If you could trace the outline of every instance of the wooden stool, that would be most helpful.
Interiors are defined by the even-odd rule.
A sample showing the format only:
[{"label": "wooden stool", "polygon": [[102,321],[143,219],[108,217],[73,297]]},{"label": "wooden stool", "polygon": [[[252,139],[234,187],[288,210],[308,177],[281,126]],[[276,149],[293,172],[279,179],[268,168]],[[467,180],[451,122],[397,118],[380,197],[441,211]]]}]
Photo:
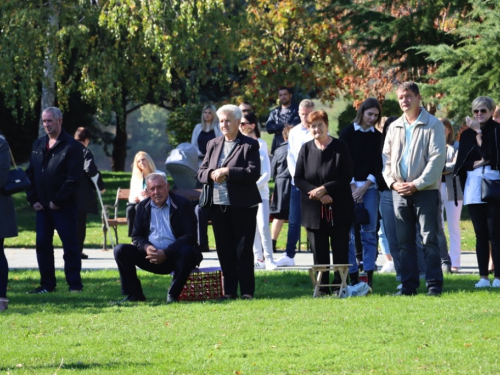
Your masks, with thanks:
[{"label": "wooden stool", "polygon": [[[343,292],[347,290],[347,284],[348,268],[353,264],[326,264],[324,265],[314,265],[309,268],[309,272],[314,289],[313,293],[313,297],[318,297],[320,287],[329,287],[336,286],[341,287],[337,296],[341,296]],[[341,283],[339,284],[322,284],[321,281],[323,272],[334,272],[338,271],[340,275]],[[317,272],[317,276],[315,276],[315,272]]]}]

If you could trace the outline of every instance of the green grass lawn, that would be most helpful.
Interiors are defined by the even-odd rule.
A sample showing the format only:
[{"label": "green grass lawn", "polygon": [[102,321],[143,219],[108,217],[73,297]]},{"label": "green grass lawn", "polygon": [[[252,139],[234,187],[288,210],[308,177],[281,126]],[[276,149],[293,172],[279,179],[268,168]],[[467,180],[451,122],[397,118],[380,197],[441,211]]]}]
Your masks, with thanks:
[{"label": "green grass lawn", "polygon": [[445,275],[446,290],[441,298],[429,297],[422,294],[415,297],[391,297],[395,284],[394,275],[376,274],[375,279],[376,291],[372,296],[338,300],[331,298],[311,299],[312,289],[308,275],[303,272],[258,272],[256,283],[256,298],[252,301],[233,301],[220,304],[213,302],[195,302],[165,305],[164,300],[170,278],[139,272],[149,302],[114,306],[108,302],[121,299],[117,271],[87,271],[83,275],[85,290],[80,294],[68,294],[62,271],[57,272],[59,287],[56,293],[41,295],[25,295],[26,291],[38,285],[39,274],[34,271],[14,271],[10,273],[9,309],[1,314],[0,373],[13,374],[104,374],[369,374],[499,374],[500,328],[500,290],[473,290],[476,276]]}]

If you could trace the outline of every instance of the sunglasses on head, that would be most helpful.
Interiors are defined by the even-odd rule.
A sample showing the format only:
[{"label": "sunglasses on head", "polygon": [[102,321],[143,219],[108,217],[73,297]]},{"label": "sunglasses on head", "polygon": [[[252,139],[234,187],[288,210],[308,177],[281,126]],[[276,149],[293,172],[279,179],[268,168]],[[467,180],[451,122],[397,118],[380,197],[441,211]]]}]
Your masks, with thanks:
[{"label": "sunglasses on head", "polygon": [[477,109],[473,110],[474,115],[475,114],[478,114],[479,112],[483,114],[487,113],[487,109]]}]

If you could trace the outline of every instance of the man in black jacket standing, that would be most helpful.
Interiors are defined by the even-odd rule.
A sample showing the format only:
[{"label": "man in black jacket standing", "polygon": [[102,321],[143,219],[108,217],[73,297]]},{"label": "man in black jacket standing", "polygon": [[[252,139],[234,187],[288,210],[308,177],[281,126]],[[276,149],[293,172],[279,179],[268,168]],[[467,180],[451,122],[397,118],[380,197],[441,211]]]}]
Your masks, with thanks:
[{"label": "man in black jacket standing", "polygon": [[137,276],[136,266],[144,270],[157,274],[169,274],[174,272],[174,277],[167,295],[167,303],[177,302],[179,296],[193,268],[200,264],[203,257],[196,241],[197,235],[197,222],[193,207],[187,199],[169,192],[169,185],[164,175],[153,173],[146,177],[146,184],[149,197],[140,202],[137,206],[132,238],[134,245],[120,244],[115,248],[114,253],[120,274],[122,294],[128,296],[120,302],[146,301],[141,284]]},{"label": "man in black jacket standing", "polygon": [[280,106],[279,106],[272,110],[266,123],[266,129],[269,134],[274,134],[270,155],[273,155],[276,148],[284,142],[282,134],[285,125],[292,125],[294,126],[301,123],[301,120],[298,114],[298,106],[292,102],[292,94],[289,88],[285,87],[281,87],[279,90],[279,98]]},{"label": "man in black jacket standing", "polygon": [[27,200],[36,212],[36,248],[37,258],[41,279],[40,286],[29,293],[41,294],[55,291],[56,286],[53,239],[55,229],[58,233],[63,245],[65,265],[64,269],[70,292],[81,292],[83,288],[81,280],[81,261],[77,238],[77,216],[76,195],[83,169],[83,155],[77,141],[62,129],[62,113],[57,107],[49,107],[43,111],[42,116],[43,125],[47,135],[40,138],[33,143],[31,158],[26,173],[32,184],[27,191]]}]

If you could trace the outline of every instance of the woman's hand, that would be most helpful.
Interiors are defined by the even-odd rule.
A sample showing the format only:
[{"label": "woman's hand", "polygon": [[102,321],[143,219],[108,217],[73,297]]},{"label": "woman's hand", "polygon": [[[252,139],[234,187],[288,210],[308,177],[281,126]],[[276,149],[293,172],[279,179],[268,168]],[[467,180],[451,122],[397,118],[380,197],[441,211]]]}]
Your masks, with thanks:
[{"label": "woman's hand", "polygon": [[211,172],[210,177],[214,182],[221,183],[225,182],[227,180],[229,172],[229,169],[226,167],[222,168],[220,168],[215,170]]},{"label": "woman's hand", "polygon": [[322,186],[319,187],[314,189],[308,192],[309,198],[309,199],[314,200],[319,200],[327,193],[326,189]]},{"label": "woman's hand", "polygon": [[478,121],[468,116],[464,119],[466,120],[466,125],[473,130],[477,132],[479,129],[480,131],[480,125]]},{"label": "woman's hand", "polygon": [[366,193],[366,192],[370,187],[373,184],[371,180],[367,180],[364,184],[364,185],[358,188],[352,189],[352,185],[351,184],[352,195],[355,202],[360,203],[363,201],[364,194]]},{"label": "woman's hand", "polygon": [[489,160],[479,159],[481,160],[476,160],[473,165],[474,170],[475,169],[489,164],[490,162]]},{"label": "woman's hand", "polygon": [[333,203],[333,201],[331,197],[332,196],[330,196],[326,194],[324,195],[320,198],[321,203],[324,204],[329,204]]}]

